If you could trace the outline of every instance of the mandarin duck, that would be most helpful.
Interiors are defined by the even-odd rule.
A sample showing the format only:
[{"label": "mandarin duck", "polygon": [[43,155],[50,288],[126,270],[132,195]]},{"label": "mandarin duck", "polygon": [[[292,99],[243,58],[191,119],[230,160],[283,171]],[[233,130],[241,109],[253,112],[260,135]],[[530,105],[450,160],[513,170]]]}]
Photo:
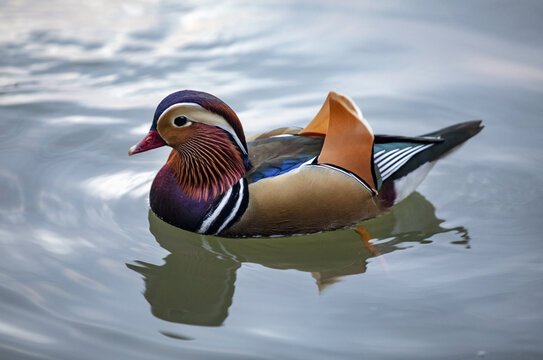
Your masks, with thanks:
[{"label": "mandarin duck", "polygon": [[255,135],[246,139],[240,120],[234,111],[220,99],[208,93],[190,90],[171,93],[158,104],[149,133],[128,151],[131,155],[167,145],[173,149],[152,183],[149,198],[151,210],[162,220],[177,227],[193,232],[231,237],[305,234],[351,227],[364,220],[378,216],[413,192],[437,160],[484,128],[479,121],[464,122],[416,137],[375,135],[356,105],[346,96],[331,91],[324,104],[313,120],[304,128],[281,128]]}]

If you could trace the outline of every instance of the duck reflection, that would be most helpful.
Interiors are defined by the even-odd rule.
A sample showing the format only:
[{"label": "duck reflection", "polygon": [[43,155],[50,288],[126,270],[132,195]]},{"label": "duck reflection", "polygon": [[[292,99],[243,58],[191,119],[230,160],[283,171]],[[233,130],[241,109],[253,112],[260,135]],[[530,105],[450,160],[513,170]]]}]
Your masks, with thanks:
[{"label": "duck reflection", "polygon": [[146,288],[144,294],[155,316],[166,321],[207,326],[220,326],[226,318],[233,298],[237,269],[245,262],[257,263],[273,269],[293,269],[311,273],[320,291],[343,276],[365,273],[368,259],[407,247],[407,243],[429,243],[432,235],[448,232],[455,232],[457,236],[453,243],[468,245],[468,231],[463,227],[446,228],[441,226],[444,221],[436,217],[434,206],[418,193],[414,193],[403,202],[395,206],[389,214],[365,222],[356,231],[348,230],[293,237],[273,238],[230,239],[196,234],[184,231],[162,222],[151,211],[149,215],[150,229],[160,245],[170,252],[161,266],[138,261],[134,264],[126,264],[129,268],[143,275]]}]

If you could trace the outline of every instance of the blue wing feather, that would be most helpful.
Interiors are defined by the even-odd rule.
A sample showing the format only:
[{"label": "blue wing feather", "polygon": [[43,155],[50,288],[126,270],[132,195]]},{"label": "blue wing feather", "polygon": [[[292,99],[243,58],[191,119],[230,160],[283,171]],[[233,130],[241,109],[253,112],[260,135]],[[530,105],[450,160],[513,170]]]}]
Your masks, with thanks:
[{"label": "blue wing feather", "polygon": [[315,154],[300,154],[287,158],[283,158],[276,161],[265,163],[249,175],[248,182],[255,182],[265,178],[277,176],[288,172],[297,168],[306,162],[315,157]]}]

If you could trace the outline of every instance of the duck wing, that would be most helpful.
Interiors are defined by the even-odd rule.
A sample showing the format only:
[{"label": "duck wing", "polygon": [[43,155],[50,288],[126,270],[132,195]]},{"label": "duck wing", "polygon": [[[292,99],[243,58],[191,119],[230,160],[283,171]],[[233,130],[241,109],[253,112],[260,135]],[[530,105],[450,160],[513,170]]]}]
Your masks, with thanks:
[{"label": "duck wing", "polygon": [[312,137],[296,135],[280,135],[278,136],[267,137],[248,142],[249,157],[252,168],[247,172],[246,177],[249,183],[253,183],[261,179],[280,175],[295,169],[303,164],[319,155],[323,146],[324,140],[323,138]]}]

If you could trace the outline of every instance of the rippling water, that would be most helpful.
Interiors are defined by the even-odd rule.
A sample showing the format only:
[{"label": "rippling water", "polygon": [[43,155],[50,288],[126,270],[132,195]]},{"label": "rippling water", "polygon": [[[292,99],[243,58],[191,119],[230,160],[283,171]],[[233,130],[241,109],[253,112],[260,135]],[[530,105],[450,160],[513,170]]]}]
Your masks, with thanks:
[{"label": "rippling water", "polygon": [[[249,2],[99,1],[14,1],[0,3],[0,311],[0,359],[288,358],[471,359],[543,358],[543,245],[542,240],[543,160],[543,7],[540,1],[479,1],[473,2],[391,1],[356,4],[347,1]],[[415,135],[465,120],[483,119],[486,129],[454,154],[438,163],[417,192],[396,207],[390,214],[364,223],[368,233],[341,231],[292,238],[232,240],[195,235],[168,226],[149,213],[147,203],[149,184],[169,152],[163,148],[128,159],[127,150],[148,130],[155,105],[168,93],[185,88],[204,90],[220,96],[237,111],[248,133],[285,125],[302,126],[316,113],[330,88],[350,95],[359,105],[377,133]],[[361,238],[371,238],[372,247],[365,246]]]}]

